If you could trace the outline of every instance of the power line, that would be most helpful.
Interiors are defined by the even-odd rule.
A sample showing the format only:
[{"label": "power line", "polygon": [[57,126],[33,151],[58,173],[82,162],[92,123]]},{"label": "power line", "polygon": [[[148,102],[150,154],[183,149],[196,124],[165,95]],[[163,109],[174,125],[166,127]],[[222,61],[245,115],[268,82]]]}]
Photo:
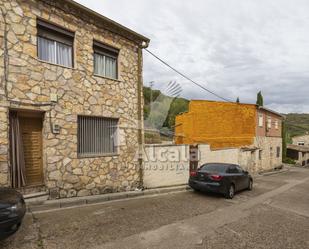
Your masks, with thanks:
[{"label": "power line", "polygon": [[301,129],[307,131],[308,131],[308,128],[307,128],[297,125],[287,122],[285,123],[289,126],[290,126]]},{"label": "power line", "polygon": [[193,80],[189,77],[182,73],[166,62],[162,59],[160,58],[152,52],[145,48],[146,51],[155,58],[168,67],[180,75],[184,78],[201,88],[211,94],[225,101],[230,102],[234,102],[226,98],[222,97],[214,92],[208,89],[202,85]]}]

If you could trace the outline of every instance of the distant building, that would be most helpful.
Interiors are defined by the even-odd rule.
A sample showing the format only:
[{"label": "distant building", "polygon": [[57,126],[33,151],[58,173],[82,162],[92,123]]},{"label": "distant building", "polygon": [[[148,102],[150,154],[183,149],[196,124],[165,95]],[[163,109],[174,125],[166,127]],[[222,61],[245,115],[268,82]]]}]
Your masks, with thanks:
[{"label": "distant building", "polygon": [[309,164],[309,146],[304,145],[300,145],[290,144],[288,145],[287,146],[287,157],[291,158],[292,159],[296,162],[296,164],[304,166],[308,164]]},{"label": "distant building", "polygon": [[292,144],[295,145],[305,146],[309,146],[309,134],[303,134],[305,135],[301,135],[292,137]]},{"label": "distant building", "polygon": [[175,144],[209,144],[212,149],[235,148],[242,148],[246,150],[250,149],[253,163],[252,168],[255,168],[251,171],[261,171],[279,167],[282,163],[282,138],[281,129],[283,116],[276,112],[263,107],[259,107],[253,104],[245,104],[225,102],[198,100],[192,100],[189,105],[189,111],[185,113],[178,115],[175,122]]}]

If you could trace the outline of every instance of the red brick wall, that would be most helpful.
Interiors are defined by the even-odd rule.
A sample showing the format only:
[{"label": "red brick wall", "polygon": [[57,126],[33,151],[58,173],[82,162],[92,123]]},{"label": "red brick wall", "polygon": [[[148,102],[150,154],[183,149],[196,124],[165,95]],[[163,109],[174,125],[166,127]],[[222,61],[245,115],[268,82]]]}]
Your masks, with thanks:
[{"label": "red brick wall", "polygon": [[[259,136],[260,136],[281,137],[282,123],[282,118],[279,116],[266,110],[260,109],[258,109],[257,112],[257,116],[256,121],[257,119],[256,128],[256,135]],[[259,116],[262,115],[263,119],[263,127],[259,126]],[[271,126],[272,127],[268,128],[268,119],[272,120],[271,121]],[[278,122],[278,126],[276,128],[276,122]]]}]

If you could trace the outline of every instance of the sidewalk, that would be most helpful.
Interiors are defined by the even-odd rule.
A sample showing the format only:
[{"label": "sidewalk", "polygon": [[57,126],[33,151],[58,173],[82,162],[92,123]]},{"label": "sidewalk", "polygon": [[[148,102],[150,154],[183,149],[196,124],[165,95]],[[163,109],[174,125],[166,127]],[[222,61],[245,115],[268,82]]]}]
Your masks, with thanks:
[{"label": "sidewalk", "polygon": [[190,187],[186,185],[180,185],[182,186],[177,186],[161,188],[141,190],[132,191],[116,193],[79,197],[68,198],[52,200],[47,200],[45,196],[34,198],[26,199],[27,211],[30,212],[37,212],[49,210],[54,209],[58,209],[71,207],[85,205],[94,204],[117,200],[130,198],[147,196],[175,192],[190,190]]},{"label": "sidewalk", "polygon": [[[77,197],[67,198],[52,200],[47,200],[47,195],[34,198],[26,199],[27,211],[32,212],[38,212],[56,209],[66,208],[87,205],[96,204],[111,201],[132,198],[154,195],[176,192],[183,191],[187,191],[191,189],[188,185],[181,185],[179,186],[167,187],[151,189],[131,191],[127,192],[112,193],[108,194],[96,195],[81,197]],[[258,178],[265,176],[287,172],[291,169],[288,167],[281,168],[283,169],[268,172],[260,173],[262,174],[253,175],[253,179]]]}]

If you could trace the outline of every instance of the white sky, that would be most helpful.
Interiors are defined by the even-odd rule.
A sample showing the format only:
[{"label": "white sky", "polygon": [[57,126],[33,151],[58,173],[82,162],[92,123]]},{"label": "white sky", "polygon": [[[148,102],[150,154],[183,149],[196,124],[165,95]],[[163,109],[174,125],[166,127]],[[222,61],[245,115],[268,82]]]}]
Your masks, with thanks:
[{"label": "white sky", "polygon": [[[309,0],[303,0],[175,0],[75,0],[78,2],[152,39],[149,49],[178,69],[206,87],[225,97],[235,100],[239,96],[241,102],[256,103],[256,94],[260,89],[264,97],[264,105],[280,112],[309,112]],[[149,81],[155,81],[155,87],[164,91],[165,87],[169,81],[175,80],[183,87],[182,96],[192,99],[217,99],[181,77],[144,52],[144,84],[148,85]]]}]

